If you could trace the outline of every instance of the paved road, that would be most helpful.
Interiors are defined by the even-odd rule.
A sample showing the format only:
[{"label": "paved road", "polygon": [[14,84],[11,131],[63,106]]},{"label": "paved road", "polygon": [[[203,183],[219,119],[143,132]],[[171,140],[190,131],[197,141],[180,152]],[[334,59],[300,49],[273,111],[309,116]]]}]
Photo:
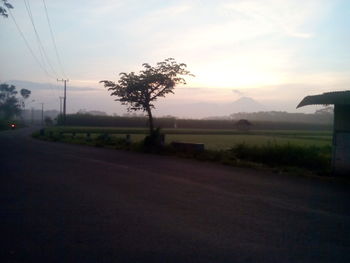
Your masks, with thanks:
[{"label": "paved road", "polygon": [[0,132],[0,220],[1,262],[301,262],[350,262],[350,225],[349,186],[313,178],[288,176],[161,156],[148,155],[81,146],[39,141],[29,138],[30,129]]}]

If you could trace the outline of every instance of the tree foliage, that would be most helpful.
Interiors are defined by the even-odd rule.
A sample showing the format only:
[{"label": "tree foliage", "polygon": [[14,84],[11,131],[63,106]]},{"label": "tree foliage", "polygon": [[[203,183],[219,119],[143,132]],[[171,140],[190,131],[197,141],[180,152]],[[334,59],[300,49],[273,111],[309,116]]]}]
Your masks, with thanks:
[{"label": "tree foliage", "polygon": [[152,110],[155,108],[154,103],[159,97],[164,97],[169,93],[174,93],[173,89],[178,84],[187,84],[183,76],[188,75],[193,76],[186,68],[186,64],[182,63],[178,63],[172,58],[168,58],[161,62],[157,62],[156,66],[152,66],[147,63],[142,64],[144,69],[137,74],[133,72],[129,73],[120,73],[120,78],[117,83],[112,81],[106,80],[99,81],[111,91],[111,96],[117,96],[116,101],[120,101],[123,105],[128,105],[128,111],[135,111],[142,110],[148,114],[150,133],[153,133],[154,129],[153,123]]},{"label": "tree foliage", "polygon": [[3,119],[10,119],[21,112],[21,108],[24,104],[24,100],[28,98],[30,96],[31,92],[30,90],[25,89],[21,89],[20,92],[21,98],[17,97],[18,92],[16,91],[16,87],[13,85],[9,85],[5,83],[1,84],[0,85],[0,117]]},{"label": "tree foliage", "polygon": [[25,99],[29,98],[29,97],[31,93],[31,91],[27,89],[21,89],[20,92],[21,96]]},{"label": "tree foliage", "polygon": [[44,120],[46,126],[50,126],[53,125],[53,121],[51,117],[50,116],[46,116]]},{"label": "tree foliage", "polygon": [[245,119],[241,119],[235,123],[235,126],[238,131],[247,132],[248,132],[250,128],[252,125],[253,124],[249,121]]},{"label": "tree foliage", "polygon": [[334,113],[334,107],[332,106],[325,105],[324,107],[315,111],[315,114],[318,115],[333,115]]},{"label": "tree foliage", "polygon": [[8,9],[13,9],[13,6],[7,1],[9,0],[1,0],[2,2],[2,4],[0,6],[0,16],[7,17],[8,17]]}]

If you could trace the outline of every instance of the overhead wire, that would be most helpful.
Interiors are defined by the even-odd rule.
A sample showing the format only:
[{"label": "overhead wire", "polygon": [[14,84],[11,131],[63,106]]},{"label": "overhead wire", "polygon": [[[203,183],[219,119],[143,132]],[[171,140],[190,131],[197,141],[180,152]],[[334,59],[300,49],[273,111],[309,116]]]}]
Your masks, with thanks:
[{"label": "overhead wire", "polygon": [[45,0],[42,0],[44,7],[45,12],[47,21],[50,31],[51,38],[54,48],[57,60],[60,67],[61,72],[64,77],[67,78],[66,74],[65,73],[64,69],[62,65],[61,59],[57,48],[56,42],[52,28],[48,13],[47,6]]},{"label": "overhead wire", "polygon": [[[46,64],[45,59],[41,48],[38,41],[37,36],[35,36],[36,38],[38,48],[41,60],[42,65],[46,68],[47,71],[47,62]],[[27,11],[27,13],[30,19],[30,15],[29,10],[27,4],[28,3],[24,0],[23,1],[25,5],[25,7]]]},{"label": "overhead wire", "polygon": [[[47,6],[45,0],[42,0],[46,17],[47,22],[49,29],[52,43],[54,48],[57,61],[61,72],[63,76],[67,79],[67,76],[63,67],[61,58],[59,54],[57,46],[56,41],[52,27],[49,15]],[[58,87],[57,85],[54,85],[52,86],[56,87],[56,91],[60,93],[60,92],[58,89],[57,91]]]},{"label": "overhead wire", "polygon": [[44,71],[45,75],[51,78],[53,78],[52,75],[49,74],[46,68],[42,65],[40,61],[35,54],[33,50],[29,44],[29,43],[23,33],[23,32],[19,26],[17,22],[10,9],[8,9],[10,16],[13,21],[15,25],[17,30],[25,43],[26,46],[30,52],[32,56],[40,68]]},{"label": "overhead wire", "polygon": [[[34,30],[38,46],[39,52],[40,53],[42,62],[38,58],[35,54],[24,34],[20,27],[10,9],[9,13],[15,25],[17,30],[25,43],[26,46],[30,52],[35,61],[45,74],[49,83],[50,89],[54,97],[59,97],[57,93],[60,93],[57,85],[53,84],[52,79],[56,79],[48,70],[46,66],[49,65],[50,68],[54,75],[58,76],[57,72],[52,65],[43,45],[38,32],[36,28],[30,6],[29,2],[23,0],[29,17]],[[51,38],[54,48],[56,55],[57,60],[61,71],[66,78],[67,78],[59,55],[54,35],[48,13],[46,4],[44,0],[43,0],[44,8],[48,24],[50,31]],[[56,87],[55,92],[53,91],[53,87]]]},{"label": "overhead wire", "polygon": [[[31,21],[36,38],[40,54],[41,54],[43,61],[46,61],[46,63],[50,68],[52,72],[56,75],[56,80],[58,76],[58,75],[56,70],[54,68],[47,54],[43,45],[37,29],[36,28],[34,20],[32,13],[30,4],[28,0],[23,0],[29,17]],[[53,96],[58,97],[59,97],[59,91],[57,85],[53,84],[52,79],[52,78],[48,79],[48,84],[52,93]],[[51,32],[51,27],[50,29],[50,34]],[[54,47],[56,49],[55,44]],[[46,14],[46,9],[45,12]]]},{"label": "overhead wire", "polygon": [[[29,17],[35,34],[39,50],[40,53],[43,61],[46,61],[47,65],[49,66],[51,70],[56,76],[58,75],[56,71],[53,67],[43,45],[37,30],[35,25],[31,10],[29,2],[26,1],[28,0],[23,0]],[[44,65],[45,63],[45,62],[43,63]]]}]

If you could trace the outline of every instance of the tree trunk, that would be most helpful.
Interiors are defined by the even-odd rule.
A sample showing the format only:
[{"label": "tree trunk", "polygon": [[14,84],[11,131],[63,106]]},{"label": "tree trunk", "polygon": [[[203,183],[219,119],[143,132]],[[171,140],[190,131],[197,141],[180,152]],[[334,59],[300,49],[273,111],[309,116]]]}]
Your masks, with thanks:
[{"label": "tree trunk", "polygon": [[153,134],[154,129],[153,118],[152,113],[150,107],[148,107],[147,110],[147,112],[149,120],[149,125],[150,135]]}]

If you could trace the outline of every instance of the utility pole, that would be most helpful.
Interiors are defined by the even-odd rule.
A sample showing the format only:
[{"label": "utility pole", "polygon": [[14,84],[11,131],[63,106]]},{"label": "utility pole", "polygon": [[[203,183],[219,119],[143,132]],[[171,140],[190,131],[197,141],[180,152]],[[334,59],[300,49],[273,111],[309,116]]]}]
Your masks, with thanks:
[{"label": "utility pole", "polygon": [[[33,125],[33,113],[34,115],[33,110],[33,106],[31,109],[31,113],[29,113],[29,107],[28,110],[28,122],[29,120],[30,118],[31,120],[31,125]],[[34,99],[28,103],[27,106],[36,101]],[[24,110],[25,108],[25,103],[24,105]],[[29,116],[30,115],[32,116]]]},{"label": "utility pole", "polygon": [[41,118],[41,124],[43,127],[44,123],[44,103],[39,103],[42,105]]},{"label": "utility pole", "polygon": [[62,115],[62,99],[65,98],[60,96],[59,98],[60,100],[60,115]]},{"label": "utility pole", "polygon": [[69,79],[57,79],[58,83],[60,81],[64,82],[64,90],[63,105],[63,123],[65,126],[66,120],[66,84],[67,80],[69,83]]}]

